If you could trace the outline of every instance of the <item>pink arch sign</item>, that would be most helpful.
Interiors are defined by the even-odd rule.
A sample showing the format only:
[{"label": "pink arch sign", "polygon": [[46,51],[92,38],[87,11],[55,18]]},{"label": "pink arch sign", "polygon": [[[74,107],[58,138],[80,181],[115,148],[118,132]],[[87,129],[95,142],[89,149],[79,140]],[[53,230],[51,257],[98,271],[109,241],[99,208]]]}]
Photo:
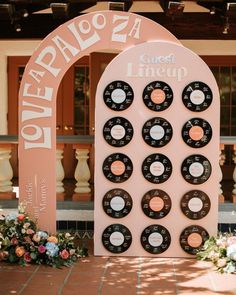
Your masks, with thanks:
[{"label": "pink arch sign", "polygon": [[115,49],[122,50],[131,46],[148,41],[163,40],[180,43],[170,32],[158,24],[146,18],[135,14],[124,12],[101,11],[93,13],[85,14],[67,22],[59,27],[46,37],[35,51],[27,64],[22,80],[19,95],[19,172],[20,202],[24,203],[28,212],[37,218],[39,227],[50,232],[56,232],[56,100],[58,88],[61,80],[70,66],[83,56],[102,49]]}]

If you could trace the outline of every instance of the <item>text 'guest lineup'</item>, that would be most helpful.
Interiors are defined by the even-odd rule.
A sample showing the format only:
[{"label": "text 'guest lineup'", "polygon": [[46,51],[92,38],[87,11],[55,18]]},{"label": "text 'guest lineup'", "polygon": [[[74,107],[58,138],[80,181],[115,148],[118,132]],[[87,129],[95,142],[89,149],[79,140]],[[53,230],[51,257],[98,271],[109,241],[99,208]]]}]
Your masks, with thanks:
[{"label": "text 'guest lineup'", "polygon": [[182,257],[193,257],[209,236],[216,234],[217,224],[219,173],[219,93],[214,77],[207,65],[195,54],[183,46],[163,41],[157,41],[134,46],[118,55],[107,67],[102,76],[97,88],[95,118],[96,125],[95,144],[95,255]]}]

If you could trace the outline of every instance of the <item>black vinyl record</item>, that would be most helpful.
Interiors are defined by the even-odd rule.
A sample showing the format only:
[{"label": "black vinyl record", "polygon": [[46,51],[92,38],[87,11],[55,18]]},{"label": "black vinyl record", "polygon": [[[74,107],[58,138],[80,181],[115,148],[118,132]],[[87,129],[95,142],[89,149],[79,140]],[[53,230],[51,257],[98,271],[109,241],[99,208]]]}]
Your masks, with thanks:
[{"label": "black vinyl record", "polygon": [[145,215],[153,219],[159,219],[163,218],[170,212],[172,203],[170,198],[168,194],[164,191],[159,189],[153,189],[144,194],[144,195],[141,202],[142,209]]},{"label": "black vinyl record", "polygon": [[103,98],[105,103],[111,110],[118,111],[122,111],[128,108],[129,108],[133,101],[134,95],[133,90],[129,84],[123,81],[114,81],[108,84],[104,90],[103,94]]},{"label": "black vinyl record", "polygon": [[202,247],[205,241],[209,238],[209,234],[208,233],[203,227],[196,225],[191,225],[184,229],[181,234],[179,239],[182,249],[189,254],[194,255],[196,254],[198,250]]},{"label": "black vinyl record", "polygon": [[130,246],[132,242],[132,236],[130,230],[125,226],[121,224],[112,224],[107,227],[103,232],[102,237],[102,242],[105,248],[109,251],[117,254],[125,252]]},{"label": "black vinyl record", "polygon": [[142,129],[142,135],[145,142],[149,145],[153,147],[162,147],[169,143],[172,137],[173,133],[172,127],[170,123],[165,119],[160,117],[155,117],[145,122]]},{"label": "black vinyl record", "polygon": [[146,107],[153,111],[163,111],[168,108],[171,104],[173,100],[173,92],[171,88],[167,83],[160,81],[153,81],[146,86],[143,91],[143,100]]},{"label": "black vinyl record", "polygon": [[133,134],[133,128],[130,122],[126,119],[122,117],[116,117],[109,119],[105,124],[103,128],[103,136],[107,143],[112,146],[117,147],[121,147],[126,145],[132,140]]},{"label": "black vinyl record", "polygon": [[172,173],[172,166],[171,162],[168,157],[162,154],[158,153],[154,154],[152,154],[145,158],[145,159],[142,164],[142,172],[145,179],[152,183],[162,183],[168,180]]},{"label": "black vinyl record", "polygon": [[120,153],[115,153],[110,155],[104,160],[102,169],[105,177],[112,182],[117,183],[121,183],[127,180],[131,175],[133,171],[133,166],[132,162],[129,157],[124,154]]},{"label": "black vinyl record", "polygon": [[183,213],[187,218],[194,220],[198,220],[203,218],[209,213],[211,205],[210,199],[207,194],[202,191],[198,190],[192,190],[186,193],[185,193],[181,199],[180,206]]},{"label": "black vinyl record", "polygon": [[154,224],[149,226],[144,229],[141,235],[141,243],[143,248],[148,252],[152,254],[160,254],[164,252],[169,248],[171,241],[171,237],[169,231],[163,226],[158,224]]},{"label": "black vinyl record", "polygon": [[202,82],[198,81],[194,81],[190,83],[184,88],[184,89],[182,93],[182,99],[185,106],[187,108],[191,111],[196,112],[200,112],[205,110],[211,105],[213,97],[212,91],[208,85]]},{"label": "black vinyl record", "polygon": [[106,214],[113,218],[122,218],[128,215],[130,212],[132,208],[133,202],[131,197],[128,192],[124,190],[119,188],[114,188],[116,189],[112,189],[105,194],[103,198],[103,208]]},{"label": "black vinyl record", "polygon": [[181,167],[181,171],[182,175],[187,182],[196,185],[201,184],[207,181],[211,174],[211,170],[212,170],[210,161],[205,157],[202,155],[196,154],[188,157],[184,160]]},{"label": "black vinyl record", "polygon": [[189,146],[195,148],[200,148],[206,146],[210,141],[212,137],[212,129],[210,125],[206,120],[199,118],[192,118],[185,123],[182,129],[182,137],[185,143]]}]

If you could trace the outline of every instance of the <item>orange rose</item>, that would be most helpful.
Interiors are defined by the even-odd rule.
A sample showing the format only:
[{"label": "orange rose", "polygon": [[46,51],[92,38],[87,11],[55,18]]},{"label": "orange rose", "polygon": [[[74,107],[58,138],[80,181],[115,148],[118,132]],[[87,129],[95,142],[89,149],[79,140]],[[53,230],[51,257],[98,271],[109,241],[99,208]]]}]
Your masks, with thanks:
[{"label": "orange rose", "polygon": [[47,241],[50,242],[57,244],[58,243],[58,239],[54,236],[49,236],[51,237],[48,237]]},{"label": "orange rose", "polygon": [[17,248],[16,246],[15,253],[18,257],[22,257],[25,253],[25,250],[23,246],[18,246]]}]

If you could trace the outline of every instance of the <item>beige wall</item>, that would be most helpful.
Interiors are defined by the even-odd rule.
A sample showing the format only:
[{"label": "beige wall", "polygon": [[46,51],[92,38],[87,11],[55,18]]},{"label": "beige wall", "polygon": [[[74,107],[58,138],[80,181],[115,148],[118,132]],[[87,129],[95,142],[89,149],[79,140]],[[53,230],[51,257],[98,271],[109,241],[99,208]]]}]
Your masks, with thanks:
[{"label": "beige wall", "polygon": [[[38,39],[33,41],[0,41],[0,135],[4,135],[7,134],[7,56],[27,56],[31,55],[40,42]],[[190,49],[199,55],[236,55],[236,40],[231,41],[219,40],[209,40],[211,41],[203,40],[181,40],[182,44],[186,47]]]}]

